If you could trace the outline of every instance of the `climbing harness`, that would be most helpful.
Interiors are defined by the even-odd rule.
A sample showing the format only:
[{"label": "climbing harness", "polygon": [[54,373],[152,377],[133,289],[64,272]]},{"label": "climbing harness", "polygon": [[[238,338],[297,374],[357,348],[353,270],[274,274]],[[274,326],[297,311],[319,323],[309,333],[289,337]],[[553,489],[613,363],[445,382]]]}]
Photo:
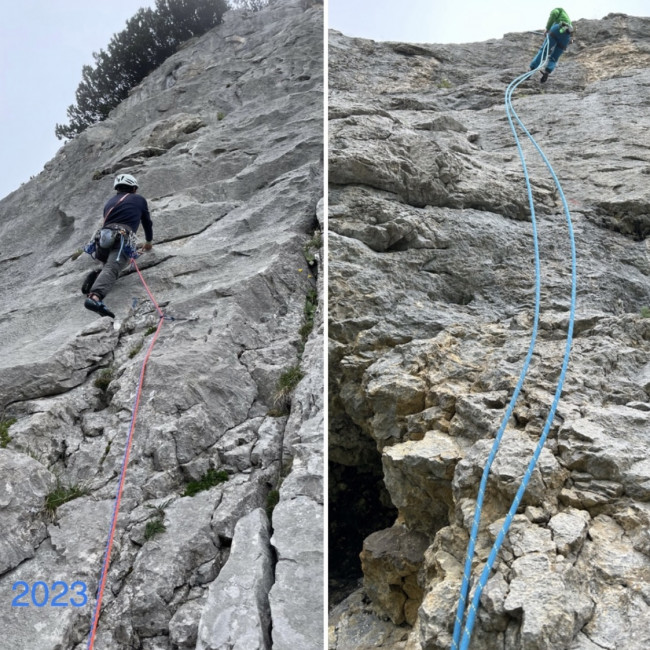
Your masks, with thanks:
[{"label": "climbing harness", "polygon": [[133,259],[138,257],[137,248],[137,239],[135,234],[121,224],[111,224],[106,227],[106,222],[112,211],[123,201],[132,194],[127,193],[118,200],[115,205],[109,209],[104,217],[102,227],[95,232],[92,238],[84,248],[84,252],[88,253],[92,258],[104,262],[108,259],[108,254],[113,247],[119,235],[121,239],[117,260],[118,262],[123,250],[129,258]]},{"label": "climbing harness", "polygon": [[125,482],[126,474],[143,384],[146,367],[151,353],[159,335],[163,322],[167,318],[154,298],[134,258],[132,258],[131,262],[138,274],[143,285],[159,316],[159,323],[147,350],[141,369],[134,402],[129,430],[127,437],[119,480],[115,498],[110,528],[102,565],[95,607],[93,613],[92,621],[88,639],[87,650],[93,650],[101,607],[115,534],[120,505]]},{"label": "climbing harness", "polygon": [[98,229],[94,234],[93,237],[84,248],[84,252],[88,253],[92,258],[104,263],[108,258],[109,251],[114,247],[118,237],[120,238],[120,245],[118,255],[116,259],[118,262],[123,252],[128,257],[132,259],[139,257],[137,250],[137,238],[135,234],[123,226],[113,225]]},{"label": "climbing harness", "polygon": [[[548,58],[549,41],[546,37],[542,59],[538,67],[518,77],[508,85],[505,95],[505,107],[509,123],[515,138],[524,173],[531,213],[535,259],[535,307],[533,328],[528,352],[517,384],[492,446],[480,483],[464,568],[464,572],[454,627],[452,650],[468,650],[482,591],[488,580],[498,553],[525,492],[553,421],[563,387],[571,349],[575,316],[577,269],[574,233],[567,201],[558,179],[549,161],[537,143],[521,121],[512,105],[512,94],[517,87],[545,65]],[[472,563],[478,532],[482,507],[490,469],[498,450],[502,437],[523,385],[533,353],[538,331],[540,305],[541,279],[537,227],[531,186],[524,154],[512,118],[513,116],[542,158],[550,173],[559,192],[565,212],[571,248],[571,259],[572,279],[570,315],[563,363],[554,398],[543,431],[529,463],[521,483],[494,543],[485,566],[475,587],[471,602],[467,603],[470,584]]]}]

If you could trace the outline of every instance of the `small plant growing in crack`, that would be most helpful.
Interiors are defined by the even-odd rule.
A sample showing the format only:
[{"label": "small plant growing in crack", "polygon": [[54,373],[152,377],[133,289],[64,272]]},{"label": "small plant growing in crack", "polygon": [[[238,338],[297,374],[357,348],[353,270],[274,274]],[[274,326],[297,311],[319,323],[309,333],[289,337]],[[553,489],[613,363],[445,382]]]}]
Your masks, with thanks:
[{"label": "small plant growing in crack", "polygon": [[304,376],[303,372],[300,368],[299,364],[295,364],[283,372],[280,376],[277,382],[274,397],[274,405],[279,408],[283,407],[288,409],[290,401],[291,395],[300,381]]},{"label": "small plant growing in crack", "polygon": [[199,492],[209,489],[223,482],[227,481],[229,477],[227,472],[223,470],[217,470],[210,468],[201,478],[195,481],[190,481],[186,486],[186,488],[182,496],[193,496]]},{"label": "small plant growing in crack", "polygon": [[267,412],[267,416],[276,418],[283,417],[289,415],[289,409],[285,406],[279,407],[274,407],[268,410]]},{"label": "small plant growing in crack", "polygon": [[136,345],[130,350],[128,355],[131,359],[135,357],[141,350],[143,346],[143,342],[140,342],[140,343]]},{"label": "small plant growing in crack", "polygon": [[99,465],[102,466],[107,457],[110,451],[112,444],[112,440],[109,440],[106,445],[105,449],[101,458],[100,457]]},{"label": "small plant growing in crack", "polygon": [[309,241],[306,242],[303,248],[303,253],[306,261],[311,267],[316,261],[314,252],[320,249],[322,245],[322,234],[320,230],[317,230]]},{"label": "small plant growing in crack", "polygon": [[45,501],[45,508],[48,514],[53,517],[56,513],[58,507],[72,500],[89,494],[89,490],[78,485],[74,485],[67,487],[62,484],[58,478],[57,480],[57,484],[54,490],[47,495]]},{"label": "small plant growing in crack", "polygon": [[146,507],[150,509],[155,511],[155,516],[159,518],[164,518],[164,512],[167,507],[173,502],[173,499],[169,499],[161,504],[157,505],[146,504]]},{"label": "small plant growing in crack", "polygon": [[317,293],[314,289],[310,289],[306,296],[303,313],[304,313],[304,320],[299,332],[303,346],[313,329],[315,312],[317,307]]},{"label": "small plant growing in crack", "polygon": [[150,335],[156,332],[157,328],[157,326],[151,326],[145,331],[144,335],[145,337]]},{"label": "small plant growing in crack", "polygon": [[145,527],[144,535],[144,539],[148,541],[156,535],[161,533],[165,531],[166,527],[163,522],[164,521],[160,518],[157,517],[153,519],[148,521]]},{"label": "small plant growing in crack", "polygon": [[641,308],[640,313],[641,317],[646,318],[650,318],[650,307],[645,306]]},{"label": "small plant growing in crack", "polygon": [[6,448],[9,443],[12,439],[7,430],[16,422],[16,418],[10,418],[5,420],[4,419],[0,421],[0,448]]},{"label": "small plant growing in crack", "polygon": [[100,372],[98,377],[94,380],[94,386],[105,392],[113,379],[114,375],[112,368],[105,368]]}]

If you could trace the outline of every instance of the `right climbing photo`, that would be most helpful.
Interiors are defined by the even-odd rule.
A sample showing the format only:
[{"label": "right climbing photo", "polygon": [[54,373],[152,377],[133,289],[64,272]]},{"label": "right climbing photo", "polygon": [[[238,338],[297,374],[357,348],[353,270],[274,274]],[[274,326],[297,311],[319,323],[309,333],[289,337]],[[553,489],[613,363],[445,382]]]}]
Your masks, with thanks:
[{"label": "right climbing photo", "polygon": [[650,73],[650,3],[635,0],[567,1],[562,5],[508,1],[442,1],[328,0],[327,246],[328,322],[328,650],[645,650],[650,647]]}]

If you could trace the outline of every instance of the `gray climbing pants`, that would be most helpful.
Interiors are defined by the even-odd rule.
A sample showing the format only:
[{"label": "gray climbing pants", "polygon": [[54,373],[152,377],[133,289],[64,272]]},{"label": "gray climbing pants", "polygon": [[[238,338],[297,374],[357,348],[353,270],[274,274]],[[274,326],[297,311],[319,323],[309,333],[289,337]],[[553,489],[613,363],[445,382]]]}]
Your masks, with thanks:
[{"label": "gray climbing pants", "polygon": [[[90,293],[96,294],[102,300],[110,292],[118,278],[121,271],[128,266],[130,260],[125,251],[118,248],[114,248],[110,252],[101,272],[96,279],[91,289]],[[119,254],[119,260],[117,259]]]}]

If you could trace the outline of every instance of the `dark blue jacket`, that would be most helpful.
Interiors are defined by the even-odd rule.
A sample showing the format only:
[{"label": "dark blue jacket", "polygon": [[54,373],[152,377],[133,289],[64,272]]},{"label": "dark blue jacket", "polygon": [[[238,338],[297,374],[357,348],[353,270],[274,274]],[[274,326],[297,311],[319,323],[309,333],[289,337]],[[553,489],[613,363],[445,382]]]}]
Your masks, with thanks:
[{"label": "dark blue jacket", "polygon": [[153,241],[152,221],[149,212],[147,203],[143,196],[134,193],[130,194],[122,193],[118,193],[106,202],[104,209],[104,226],[111,224],[127,225],[133,233],[136,233],[140,224],[142,223],[147,243]]}]

